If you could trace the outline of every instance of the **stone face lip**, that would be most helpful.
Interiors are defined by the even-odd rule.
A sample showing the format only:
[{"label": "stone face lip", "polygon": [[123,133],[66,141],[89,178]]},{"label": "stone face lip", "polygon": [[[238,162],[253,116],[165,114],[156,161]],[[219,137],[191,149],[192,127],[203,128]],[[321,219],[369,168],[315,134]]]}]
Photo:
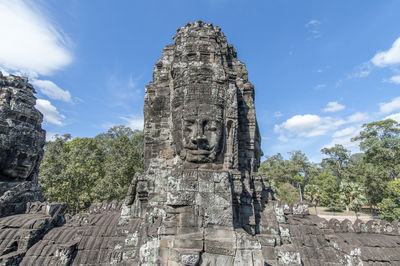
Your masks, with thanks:
[{"label": "stone face lip", "polygon": [[40,162],[43,156],[43,148],[45,141],[45,131],[40,127],[44,117],[35,107],[36,99],[34,96],[35,91],[31,84],[27,83],[29,79],[12,75],[4,76],[0,73],[0,217],[6,215],[10,215],[14,213],[24,213],[26,202],[31,202],[43,200],[41,189],[38,183],[38,173]]}]

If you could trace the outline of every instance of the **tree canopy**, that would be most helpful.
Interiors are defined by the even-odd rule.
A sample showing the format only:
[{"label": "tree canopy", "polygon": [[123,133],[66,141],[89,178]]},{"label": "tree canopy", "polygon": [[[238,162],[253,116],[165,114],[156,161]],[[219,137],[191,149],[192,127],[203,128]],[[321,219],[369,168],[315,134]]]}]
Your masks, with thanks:
[{"label": "tree canopy", "polygon": [[365,124],[357,137],[351,140],[359,141],[361,153],[353,154],[342,145],[337,144],[331,147],[323,147],[320,152],[325,156],[319,164],[312,164],[301,151],[289,152],[287,160],[280,154],[269,156],[261,165],[259,171],[268,176],[277,193],[278,198],[290,202],[306,199],[313,206],[324,206],[334,209],[340,209],[353,210],[358,214],[364,206],[369,205],[371,211],[378,213],[381,218],[391,221],[400,219],[400,183],[399,179],[400,169],[400,124],[393,120],[389,119]]},{"label": "tree canopy", "polygon": [[62,136],[58,136],[52,141],[46,142],[44,157],[40,168],[39,177],[40,182],[47,200],[68,203],[68,212],[75,213],[87,210],[92,203],[107,200],[118,200],[123,198],[135,173],[141,171],[143,166],[142,153],[142,132],[138,131],[134,131],[127,127],[117,126],[110,129],[105,133],[100,134],[93,138],[73,138],[68,134]]}]

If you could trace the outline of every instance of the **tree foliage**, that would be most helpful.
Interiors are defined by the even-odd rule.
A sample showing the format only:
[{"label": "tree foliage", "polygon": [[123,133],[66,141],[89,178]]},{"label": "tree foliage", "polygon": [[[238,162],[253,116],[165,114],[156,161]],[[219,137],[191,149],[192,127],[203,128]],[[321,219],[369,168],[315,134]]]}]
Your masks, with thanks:
[{"label": "tree foliage", "polygon": [[366,204],[366,199],[364,195],[364,191],[362,186],[356,183],[350,182],[343,182],[340,186],[340,194],[341,200],[344,204],[346,207],[347,212],[351,209],[355,211],[356,213],[360,211],[363,205]]},{"label": "tree foliage", "polygon": [[39,177],[40,182],[47,200],[51,201],[66,202],[71,213],[77,213],[88,209],[91,203],[106,200],[120,199],[124,197],[131,180],[136,172],[141,171],[143,162],[142,159],[142,133],[123,126],[110,128],[107,133],[101,134],[93,138],[77,138],[71,139],[71,135],[57,136],[55,140],[47,142],[45,146],[45,154],[40,168]]},{"label": "tree foliage", "polygon": [[[382,218],[391,221],[400,219],[400,183],[399,179],[400,169],[400,124],[392,119],[364,124],[360,134],[351,140],[360,142],[360,149],[364,152],[353,154],[342,145],[337,144],[329,148],[324,148],[320,151],[325,157],[320,164],[312,164],[308,159],[305,154],[300,151],[289,152],[289,158],[285,159],[280,153],[269,157],[261,164],[259,171],[268,176],[280,199],[289,201],[306,199],[312,206],[324,206],[334,209],[340,209],[353,210],[357,215],[367,203],[371,207],[371,211],[378,212]],[[295,188],[298,194],[296,197]]]},{"label": "tree foliage", "polygon": [[396,179],[398,180],[391,181],[388,186],[388,189],[386,195],[378,205],[381,209],[380,216],[383,219],[390,221],[400,220],[400,179]]},{"label": "tree foliage", "polygon": [[337,143],[334,147],[321,149],[322,153],[328,156],[329,157],[322,160],[322,165],[326,168],[332,171],[333,174],[338,178],[340,182],[342,182],[344,169],[348,166],[350,157],[350,151],[346,149],[343,145],[339,145]]},{"label": "tree foliage", "polygon": [[308,184],[307,186],[306,184],[305,191],[304,189],[306,199],[308,199],[310,203],[314,206],[316,214],[317,214],[317,207],[320,203],[322,199],[322,197],[320,189],[317,185]]},{"label": "tree foliage", "polygon": [[297,190],[295,187],[288,183],[281,183],[277,185],[276,192],[277,197],[281,200],[286,202],[290,204],[292,204],[298,201],[299,199],[299,195]]},{"label": "tree foliage", "polygon": [[390,176],[394,181],[398,178],[400,170],[400,124],[392,119],[388,119],[386,120],[378,121],[363,125],[363,129],[357,137],[352,139],[356,141],[360,141],[360,147],[365,153],[363,158],[366,163],[371,163],[383,169],[387,169]]}]

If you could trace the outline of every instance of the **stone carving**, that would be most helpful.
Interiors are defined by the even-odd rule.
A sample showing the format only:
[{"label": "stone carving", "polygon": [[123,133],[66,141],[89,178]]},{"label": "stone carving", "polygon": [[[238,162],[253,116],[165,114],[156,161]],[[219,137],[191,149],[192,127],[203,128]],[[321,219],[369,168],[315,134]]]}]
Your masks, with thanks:
[{"label": "stone carving", "polygon": [[33,95],[35,89],[27,82],[27,78],[23,78],[11,75],[7,76],[3,76],[0,71],[0,217],[2,216],[25,211],[25,203],[39,200],[43,200],[38,182],[38,173],[39,165],[43,155],[43,148],[45,140],[45,132],[41,127],[43,118],[41,113],[34,108],[36,99]]},{"label": "stone carving", "polygon": [[[308,213],[308,206],[302,203],[292,206],[276,200],[266,177],[257,173],[261,153],[260,140],[254,108],[254,88],[248,79],[244,64],[239,61],[233,46],[228,44],[225,37],[218,27],[198,21],[179,28],[173,43],[164,48],[161,59],[155,64],[153,80],[146,88],[144,111],[145,122],[144,133],[144,150],[145,172],[134,176],[125,201],[92,204],[89,213],[67,217],[66,224],[43,233],[30,244],[18,246],[20,235],[15,239],[0,231],[0,264],[39,265],[205,265],[212,266],[227,265],[400,265],[400,239],[398,223],[371,222],[327,221]],[[0,229],[15,226],[15,215],[0,219]],[[50,208],[48,213],[56,218],[56,208]],[[27,212],[19,217],[23,222],[29,219]]]},{"label": "stone carving", "polygon": [[146,88],[146,93],[144,110],[145,122],[145,149],[144,153],[145,169],[149,167],[151,159],[159,158],[165,159],[168,166],[178,167],[182,165],[186,168],[202,168],[223,170],[234,169],[253,172],[258,168],[261,154],[260,143],[260,137],[255,116],[254,99],[254,87],[248,80],[248,75],[244,64],[238,60],[236,52],[232,45],[228,44],[224,35],[218,27],[214,27],[211,23],[195,22],[179,29],[174,39],[175,43],[166,47],[163,51],[161,59],[157,61],[154,69],[153,80]]}]

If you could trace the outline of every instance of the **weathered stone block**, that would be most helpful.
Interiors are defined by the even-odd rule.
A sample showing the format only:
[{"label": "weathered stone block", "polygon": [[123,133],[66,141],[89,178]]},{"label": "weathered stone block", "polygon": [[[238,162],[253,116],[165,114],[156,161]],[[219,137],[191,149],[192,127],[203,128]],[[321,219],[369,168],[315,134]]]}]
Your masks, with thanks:
[{"label": "weathered stone block", "polygon": [[205,239],[208,240],[217,240],[221,241],[224,240],[228,240],[234,242],[236,242],[236,234],[235,234],[233,229],[224,227],[207,227],[204,229],[205,233]]},{"label": "weathered stone block", "polygon": [[236,236],[236,248],[239,249],[257,250],[261,250],[261,244],[257,237],[253,236],[243,232],[244,233],[238,233],[237,231]]},{"label": "weathered stone block", "polygon": [[205,265],[215,266],[222,265],[234,265],[234,258],[233,256],[229,256],[217,254],[203,253],[201,259],[202,257],[202,264]]},{"label": "weathered stone block", "polygon": [[218,241],[206,240],[205,243],[205,251],[209,253],[215,254],[226,255],[234,255],[235,253],[235,248],[233,242],[224,242]]},{"label": "weathered stone block", "polygon": [[275,252],[275,248],[272,246],[263,246],[262,249],[262,253],[264,260],[268,261],[269,260],[275,260],[276,257]]},{"label": "weathered stone block", "polygon": [[177,206],[186,205],[190,205],[194,203],[196,193],[192,192],[183,191],[179,192],[172,192],[172,191],[167,193],[167,204],[170,205],[179,205]]},{"label": "weathered stone block", "polygon": [[183,171],[183,178],[184,180],[197,181],[198,179],[198,172],[197,170],[193,170],[187,169]]},{"label": "weathered stone block", "polygon": [[257,236],[259,241],[262,246],[268,246],[273,247],[281,244],[279,236],[267,235],[260,235],[258,236]]},{"label": "weathered stone block", "polygon": [[174,240],[173,241],[173,247],[175,248],[188,249],[199,250],[199,251],[203,249],[203,241],[201,240],[182,239],[176,239]]},{"label": "weathered stone block", "polygon": [[181,259],[180,259],[182,264],[186,266],[194,266],[198,264],[200,257],[199,253],[185,253],[180,255]]}]

